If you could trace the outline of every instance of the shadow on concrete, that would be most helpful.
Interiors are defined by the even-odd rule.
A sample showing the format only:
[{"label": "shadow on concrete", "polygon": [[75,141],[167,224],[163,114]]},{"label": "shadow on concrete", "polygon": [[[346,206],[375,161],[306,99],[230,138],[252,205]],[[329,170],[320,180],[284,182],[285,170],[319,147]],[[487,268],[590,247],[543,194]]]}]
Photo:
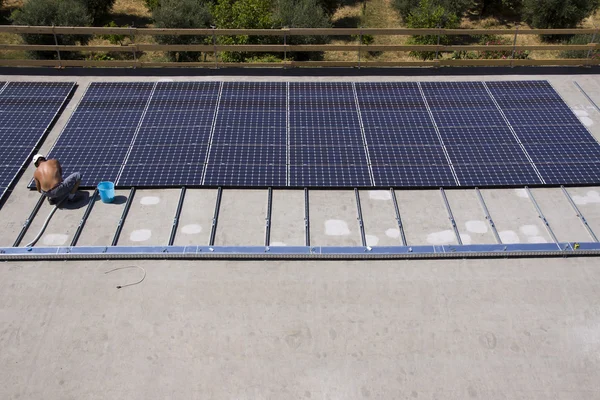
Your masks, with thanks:
[{"label": "shadow on concrete", "polygon": [[85,207],[86,207],[89,202],[90,195],[89,193],[84,191],[81,191],[77,193],[79,193],[79,197],[76,201],[72,201],[66,200],[58,207],[61,209],[72,210],[79,209]]}]

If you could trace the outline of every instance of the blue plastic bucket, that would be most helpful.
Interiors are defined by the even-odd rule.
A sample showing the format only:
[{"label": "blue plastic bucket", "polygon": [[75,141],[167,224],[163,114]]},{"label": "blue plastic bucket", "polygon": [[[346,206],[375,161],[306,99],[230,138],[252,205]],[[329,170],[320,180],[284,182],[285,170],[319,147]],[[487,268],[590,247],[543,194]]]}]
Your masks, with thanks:
[{"label": "blue plastic bucket", "polygon": [[100,182],[97,186],[101,199],[103,203],[109,203],[113,202],[115,196],[114,187],[114,182],[105,181],[104,182]]}]

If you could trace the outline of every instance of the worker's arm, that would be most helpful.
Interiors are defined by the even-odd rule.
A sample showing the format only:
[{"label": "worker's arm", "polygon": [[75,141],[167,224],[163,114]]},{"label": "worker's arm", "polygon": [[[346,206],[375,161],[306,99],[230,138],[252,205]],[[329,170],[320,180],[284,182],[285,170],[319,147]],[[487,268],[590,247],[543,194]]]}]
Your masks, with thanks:
[{"label": "worker's arm", "polygon": [[41,193],[41,187],[40,183],[37,178],[34,178],[35,183],[37,191]]},{"label": "worker's arm", "polygon": [[58,160],[56,161],[57,165],[58,171],[61,177],[62,177],[63,171],[62,172],[62,167],[59,161]]}]

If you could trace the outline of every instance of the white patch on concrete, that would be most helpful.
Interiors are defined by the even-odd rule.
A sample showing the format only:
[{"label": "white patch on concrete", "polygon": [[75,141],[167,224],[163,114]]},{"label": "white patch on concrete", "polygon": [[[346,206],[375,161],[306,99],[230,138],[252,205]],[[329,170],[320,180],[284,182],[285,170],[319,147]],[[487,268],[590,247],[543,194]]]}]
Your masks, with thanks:
[{"label": "white patch on concrete", "polygon": [[581,117],[587,117],[589,114],[584,110],[573,110],[576,116]]},{"label": "white patch on concrete", "polygon": [[130,240],[136,242],[140,242],[145,241],[151,238],[151,230],[145,229],[139,229],[141,230],[136,230],[131,233],[130,236]]},{"label": "white patch on concrete", "polygon": [[281,242],[272,242],[271,241],[270,246],[288,246],[285,243]]},{"label": "white patch on concrete", "polygon": [[579,117],[580,121],[587,127],[589,127],[593,125],[594,123],[592,119],[588,117]]},{"label": "white patch on concrete", "polygon": [[67,242],[68,238],[68,235],[64,234],[48,234],[44,236],[43,240],[43,244],[48,245],[61,245]]},{"label": "white patch on concrete", "polygon": [[348,225],[345,221],[341,220],[326,220],[325,223],[325,234],[331,236],[338,236],[349,235],[350,231]]},{"label": "white patch on concrete", "polygon": [[467,231],[474,233],[482,234],[488,232],[488,227],[486,222],[478,220],[470,220],[472,221],[467,221],[465,224]]},{"label": "white patch on concrete", "polygon": [[400,237],[400,233],[399,229],[395,229],[391,228],[385,231],[386,236],[390,237],[391,238],[398,238]]},{"label": "white patch on concrete", "polygon": [[391,200],[391,194],[389,191],[381,190],[376,190],[378,191],[372,190],[374,191],[369,191],[369,198],[375,200]]},{"label": "white patch on concrete", "polygon": [[572,196],[573,201],[577,204],[582,205],[594,203],[600,203],[600,193],[596,192],[598,191],[588,191],[585,196],[577,196],[579,195]]},{"label": "white patch on concrete", "polygon": [[528,243],[547,243],[547,241],[544,237],[540,236],[531,236],[527,238]]},{"label": "white patch on concrete", "polygon": [[161,202],[159,197],[149,196],[145,196],[140,199],[140,204],[145,205],[155,205]]},{"label": "white patch on concrete", "polygon": [[183,234],[197,234],[201,232],[202,232],[202,227],[198,224],[189,224],[184,226],[183,226],[181,230]]},{"label": "white patch on concrete", "polygon": [[472,243],[472,239],[470,235],[469,234],[465,234],[459,233],[459,235],[463,244],[466,245],[468,245]]},{"label": "white patch on concrete", "polygon": [[506,230],[508,231],[501,231],[498,233],[502,242],[502,243],[507,244],[516,243],[520,243],[520,240],[516,232],[515,232],[511,230]]},{"label": "white patch on concrete", "polygon": [[375,246],[378,244],[379,240],[379,239],[377,236],[373,235],[365,235],[367,246]]},{"label": "white patch on concrete", "polygon": [[539,234],[539,230],[537,226],[535,225],[524,225],[519,228],[519,229],[524,235],[531,236],[536,236]]},{"label": "white patch on concrete", "polygon": [[514,189],[517,196],[523,198],[529,198],[528,192],[524,189]]},{"label": "white patch on concrete", "polygon": [[443,230],[445,231],[436,232],[432,233],[427,236],[427,243],[438,245],[455,243],[456,239],[455,234],[453,230]]}]

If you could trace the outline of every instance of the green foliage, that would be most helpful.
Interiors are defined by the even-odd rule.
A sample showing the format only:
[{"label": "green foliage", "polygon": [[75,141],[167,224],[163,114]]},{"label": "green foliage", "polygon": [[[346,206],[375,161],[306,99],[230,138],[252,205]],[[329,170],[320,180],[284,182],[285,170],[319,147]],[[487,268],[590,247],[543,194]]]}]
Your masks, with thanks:
[{"label": "green foliage", "polygon": [[[153,13],[156,28],[210,28],[211,20],[210,10],[198,0],[161,0],[161,6],[155,9]],[[160,35],[156,37],[157,42],[161,44],[203,44],[207,41],[207,36],[177,35]],[[167,52],[168,59],[175,61],[197,61],[201,53],[199,52],[175,52]]]},{"label": "green foliage", "polygon": [[[11,16],[12,23],[16,25],[49,26],[90,26],[91,22],[91,18],[86,10],[78,0],[28,0],[21,9],[13,12]],[[29,44],[46,45],[53,45],[55,44],[53,35],[23,34],[22,37],[25,42]],[[90,36],[84,35],[57,35],[58,45],[73,45],[79,42],[83,44],[88,42]],[[50,51],[35,51],[30,53],[31,57],[42,59],[52,59],[56,57],[56,52]],[[61,52],[61,57],[65,58],[74,57],[74,52]]]},{"label": "green foliage", "polygon": [[[216,27],[226,29],[271,29],[275,24],[272,17],[270,0],[218,0],[212,9]],[[237,36],[220,36],[217,39],[220,44],[270,44],[275,43],[279,38],[267,36],[255,36],[239,35]],[[225,52],[220,55],[223,61],[228,62],[242,62],[248,58],[261,55],[249,52]]]},{"label": "green foliage", "polygon": [[[318,0],[277,0],[275,6],[273,17],[276,27],[303,28],[330,28],[331,24],[329,18],[321,7]],[[287,43],[292,45],[309,44],[324,44],[329,42],[328,36],[288,36]],[[322,59],[323,54],[319,52],[298,52],[293,54],[293,58],[297,60],[315,60]]]},{"label": "green foliage", "polygon": [[[455,51],[452,55],[452,59],[510,59],[513,55],[512,50],[490,50],[488,51]],[[495,35],[481,35],[477,44],[490,46],[499,45],[507,45],[512,43],[510,39]],[[529,56],[529,52],[520,50],[515,52],[514,59],[527,59]]]},{"label": "green foliage", "polygon": [[[576,35],[571,37],[567,44],[574,45],[581,45],[599,41],[597,39],[591,40],[593,39],[592,35]],[[570,58],[583,59],[588,57],[588,50],[566,50],[561,52],[559,58]],[[596,59],[600,58],[600,51],[596,50],[593,50],[590,55],[592,59]]]},{"label": "green foliage", "polygon": [[480,6],[481,14],[484,15],[510,14],[517,15],[519,14],[522,6],[523,0],[484,0],[480,2]]},{"label": "green foliage", "polygon": [[[433,4],[432,0],[420,0],[418,8],[411,12],[407,18],[406,23],[407,27],[412,28],[444,28],[453,29],[457,28],[460,24],[459,18],[454,14],[449,13],[441,6]],[[419,35],[413,36],[409,39],[409,43],[423,45],[435,45],[438,43],[438,35]],[[409,53],[411,56],[420,58],[424,60],[433,59],[435,56],[435,52],[429,51],[417,51]],[[440,45],[449,44],[449,38],[445,35],[439,36]]]},{"label": "green foliage", "polygon": [[144,0],[145,4],[149,11],[154,12],[154,10],[158,8],[161,4],[160,0]]},{"label": "green foliage", "polygon": [[[594,12],[598,8],[599,0],[523,0],[523,19],[534,28],[544,29],[547,28],[573,28]],[[544,36],[541,38],[549,40],[556,39],[552,36]]]},{"label": "green foliage", "polygon": [[340,5],[341,5],[341,1],[339,0],[317,0],[317,2],[320,6],[325,12],[328,16],[332,16]]},{"label": "green foliage", "polygon": [[[454,14],[460,17],[466,11],[475,5],[473,0],[432,0],[430,3],[431,7],[441,6],[448,14]],[[420,0],[392,0],[393,7],[398,11],[402,18],[406,21],[411,13],[419,7]]]},{"label": "green foliage", "polygon": [[116,0],[78,0],[88,11],[91,17],[93,22],[96,22],[107,16],[109,12],[112,8]]},{"label": "green foliage", "polygon": [[[128,35],[110,34],[106,35],[102,35],[101,38],[104,40],[108,40],[111,44],[116,45],[123,45]],[[104,27],[108,27],[113,28],[120,27],[113,21],[112,21],[108,24],[104,25]],[[126,28],[129,26],[124,26],[122,27]]]}]

